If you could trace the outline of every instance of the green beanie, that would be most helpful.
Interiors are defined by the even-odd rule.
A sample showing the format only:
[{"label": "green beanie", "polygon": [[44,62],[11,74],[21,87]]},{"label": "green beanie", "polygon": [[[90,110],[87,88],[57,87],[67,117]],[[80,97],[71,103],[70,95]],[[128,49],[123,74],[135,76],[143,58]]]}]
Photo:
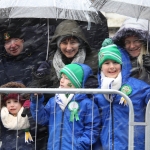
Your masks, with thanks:
[{"label": "green beanie", "polygon": [[63,73],[64,74],[68,77],[72,84],[77,88],[81,88],[82,87],[83,75],[84,74],[83,71],[82,67],[80,65],[76,64],[70,64],[68,65],[67,65],[60,70],[60,75]]},{"label": "green beanie", "polygon": [[112,60],[120,64],[122,64],[121,54],[118,48],[117,49],[117,45],[116,45],[111,42],[110,43],[111,39],[108,38],[107,40],[106,38],[102,44],[102,46],[105,46],[101,48],[98,54],[99,66],[99,68],[101,68],[103,63],[108,60]]}]

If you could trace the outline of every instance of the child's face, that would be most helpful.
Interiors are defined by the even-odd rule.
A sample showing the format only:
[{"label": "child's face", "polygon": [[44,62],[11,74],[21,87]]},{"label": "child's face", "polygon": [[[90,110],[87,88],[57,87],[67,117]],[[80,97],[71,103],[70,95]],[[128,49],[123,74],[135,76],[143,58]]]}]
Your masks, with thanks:
[{"label": "child's face", "polygon": [[116,78],[121,71],[121,65],[116,62],[111,60],[109,60],[105,61],[102,65],[102,68],[101,69],[106,77],[112,78]]},{"label": "child's face", "polygon": [[61,88],[76,88],[74,86],[69,79],[65,74],[61,74],[60,85]]},{"label": "child's face", "polygon": [[12,115],[17,116],[17,114],[21,108],[22,107],[21,104],[18,100],[14,99],[8,99],[6,102],[6,106],[8,110]]}]

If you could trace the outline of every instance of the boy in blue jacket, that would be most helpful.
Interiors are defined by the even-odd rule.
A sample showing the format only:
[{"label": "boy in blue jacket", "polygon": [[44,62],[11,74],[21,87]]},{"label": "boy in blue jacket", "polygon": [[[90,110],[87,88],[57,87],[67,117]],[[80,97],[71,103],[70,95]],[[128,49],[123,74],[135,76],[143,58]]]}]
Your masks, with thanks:
[{"label": "boy in blue jacket", "polygon": [[[100,69],[98,77],[99,81],[99,88],[104,89],[112,89],[119,90],[126,94],[131,100],[133,104],[135,117],[135,122],[145,122],[145,108],[147,104],[150,97],[150,86],[141,80],[134,78],[130,77],[130,66],[125,63],[131,61],[126,59],[128,58],[120,51],[116,45],[105,39],[103,46],[98,54],[99,64],[99,69]],[[128,150],[128,137],[129,115],[129,107],[128,107],[125,99],[119,95],[115,94],[95,94],[95,101],[100,109],[101,111],[101,126],[102,128],[100,134],[100,142],[102,146],[103,150]],[[135,126],[134,135],[134,150],[144,150],[145,144],[145,135],[144,126]]]},{"label": "boy in blue jacket", "polygon": [[[72,149],[77,150],[90,150],[93,143],[95,143],[99,135],[100,118],[99,113],[97,106],[93,103],[91,99],[88,98],[86,94],[55,94],[55,97],[51,98],[45,106],[43,105],[44,97],[43,95],[39,96],[39,100],[37,102],[37,97],[31,94],[31,105],[30,107],[32,115],[35,120],[36,116],[36,103],[38,103],[37,119],[39,124],[45,125],[49,125],[49,128],[48,150],[54,149],[57,150],[68,150]],[[92,72],[90,67],[84,64],[70,64],[62,68],[60,72],[61,79],[60,80],[60,88],[79,88],[84,87],[84,84],[89,76]]]}]

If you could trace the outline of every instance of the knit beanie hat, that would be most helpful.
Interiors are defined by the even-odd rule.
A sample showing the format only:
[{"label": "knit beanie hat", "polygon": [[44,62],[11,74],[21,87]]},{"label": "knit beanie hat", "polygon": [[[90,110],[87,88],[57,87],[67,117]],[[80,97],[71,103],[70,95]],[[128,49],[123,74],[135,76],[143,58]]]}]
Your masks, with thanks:
[{"label": "knit beanie hat", "polygon": [[99,68],[101,68],[103,63],[108,60],[112,60],[120,64],[122,64],[121,54],[117,47],[117,45],[113,44],[112,40],[109,38],[107,38],[107,40],[106,38],[102,44],[102,47],[99,52],[98,55],[99,64]]},{"label": "knit beanie hat", "polygon": [[[3,104],[4,103],[9,99],[15,99],[19,100],[19,102],[23,105],[24,102],[29,99],[30,95],[29,94],[25,94],[11,93],[3,93],[1,94],[2,100]],[[27,87],[23,84],[18,82],[9,82],[1,86],[0,87],[1,88],[25,88]]]},{"label": "knit beanie hat", "polygon": [[68,65],[67,65],[60,70],[60,75],[63,73],[67,76],[73,85],[77,88],[81,88],[82,87],[83,77],[84,73],[82,67],[80,65],[76,64],[70,64]]}]

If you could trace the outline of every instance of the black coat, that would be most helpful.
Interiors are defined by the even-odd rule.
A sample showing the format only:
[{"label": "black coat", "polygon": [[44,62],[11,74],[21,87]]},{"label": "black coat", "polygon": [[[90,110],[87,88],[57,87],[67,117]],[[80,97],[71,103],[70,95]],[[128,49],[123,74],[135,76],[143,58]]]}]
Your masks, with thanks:
[{"label": "black coat", "polygon": [[23,52],[19,55],[15,57],[13,56],[9,56],[5,51],[1,57],[0,64],[0,75],[1,79],[0,81],[0,85],[2,85],[8,82],[12,81],[16,81],[21,82],[26,86],[28,87],[29,86],[31,81],[32,81],[32,69],[42,61],[44,61],[46,57],[46,44],[42,43],[44,44],[39,45],[38,48],[34,49],[33,47],[24,48]]}]

